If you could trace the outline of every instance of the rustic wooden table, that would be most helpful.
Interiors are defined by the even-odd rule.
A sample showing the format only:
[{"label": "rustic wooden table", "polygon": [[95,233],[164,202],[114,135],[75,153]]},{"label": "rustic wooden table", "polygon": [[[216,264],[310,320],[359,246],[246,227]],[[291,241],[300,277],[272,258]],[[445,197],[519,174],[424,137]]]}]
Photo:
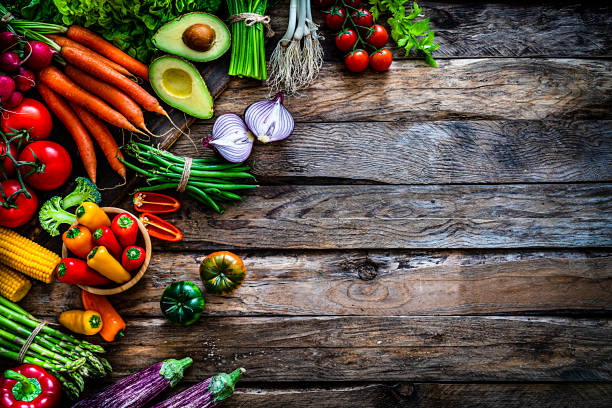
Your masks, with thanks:
[{"label": "rustic wooden table", "polygon": [[[255,172],[262,186],[220,217],[186,200],[181,212],[165,217],[184,230],[184,242],[170,245],[158,241],[148,274],[134,289],[112,300],[128,321],[127,337],[106,347],[117,378],[169,357],[193,356],[195,363],[184,380],[189,384],[242,365],[249,372],[226,407],[604,407],[612,402],[612,210],[612,48],[612,10],[608,7],[589,4],[522,2],[492,3],[422,2],[425,14],[431,17],[441,48],[436,54],[440,67],[435,70],[394,50],[395,60],[389,73],[349,74],[332,49],[331,33],[326,32],[326,60],[318,82],[298,98],[289,98],[287,105],[297,121],[294,134],[286,142],[254,147]],[[199,282],[198,265],[205,255],[217,249],[232,249],[245,259],[249,277],[235,294],[226,298],[207,296],[207,314],[196,324],[185,330],[172,326],[161,316],[158,302],[163,288],[174,279]],[[81,307],[78,290],[56,285],[36,285],[23,305],[35,314],[52,318],[67,308]],[[242,112],[251,102],[265,98],[268,91],[253,81],[234,80],[216,102],[216,113]],[[274,27],[281,35],[286,21],[286,4],[272,11]],[[171,149],[177,154],[194,155],[194,147],[184,137]],[[195,140],[211,132],[212,120],[191,126]]]}]

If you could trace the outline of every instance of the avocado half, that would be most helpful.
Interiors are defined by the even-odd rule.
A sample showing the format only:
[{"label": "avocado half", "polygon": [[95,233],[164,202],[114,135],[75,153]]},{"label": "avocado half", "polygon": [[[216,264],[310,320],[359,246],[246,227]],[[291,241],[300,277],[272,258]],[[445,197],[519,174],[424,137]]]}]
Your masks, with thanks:
[{"label": "avocado half", "polygon": [[194,12],[185,14],[170,21],[159,28],[152,38],[154,46],[161,50],[184,58],[192,61],[201,62],[214,60],[222,56],[230,48],[231,36],[228,28],[217,16],[202,12]]},{"label": "avocado half", "polygon": [[151,86],[158,96],[169,105],[197,118],[208,119],[213,116],[213,100],[201,75],[194,65],[183,59],[175,56],[165,55],[154,60],[149,67],[149,74]]}]

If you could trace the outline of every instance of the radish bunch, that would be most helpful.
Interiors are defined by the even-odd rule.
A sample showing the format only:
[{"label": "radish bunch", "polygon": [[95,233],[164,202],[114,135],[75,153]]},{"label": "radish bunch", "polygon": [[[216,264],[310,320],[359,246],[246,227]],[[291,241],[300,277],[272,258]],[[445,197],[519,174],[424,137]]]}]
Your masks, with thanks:
[{"label": "radish bunch", "polygon": [[34,72],[43,68],[51,63],[54,51],[46,44],[40,41],[21,41],[19,36],[11,32],[7,31],[5,32],[0,32],[0,105],[6,108],[14,108],[21,104],[23,100],[23,94],[35,86],[35,79]]}]

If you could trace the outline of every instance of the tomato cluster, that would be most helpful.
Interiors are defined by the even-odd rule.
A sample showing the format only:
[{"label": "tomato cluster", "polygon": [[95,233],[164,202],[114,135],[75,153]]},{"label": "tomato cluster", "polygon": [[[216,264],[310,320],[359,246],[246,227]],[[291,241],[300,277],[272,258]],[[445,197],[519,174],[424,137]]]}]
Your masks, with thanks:
[{"label": "tomato cluster", "polygon": [[[389,37],[386,29],[382,25],[374,24],[372,14],[365,8],[360,7],[361,0],[318,0],[314,0],[314,6],[325,9],[325,22],[329,28],[338,32],[335,38],[336,47],[345,54],[344,61],[347,68],[353,72],[362,72],[369,66],[376,71],[387,71],[392,63],[392,54],[385,46]],[[365,49],[367,47],[374,49],[369,56]]]}]

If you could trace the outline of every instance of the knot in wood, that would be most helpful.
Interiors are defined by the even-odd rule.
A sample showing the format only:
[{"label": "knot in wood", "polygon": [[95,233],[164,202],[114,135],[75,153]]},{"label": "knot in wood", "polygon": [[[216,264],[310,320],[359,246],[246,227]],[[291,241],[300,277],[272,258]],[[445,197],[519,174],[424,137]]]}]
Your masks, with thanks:
[{"label": "knot in wood", "polygon": [[378,268],[375,263],[371,261],[366,259],[365,261],[354,266],[355,271],[356,271],[358,276],[360,280],[368,281],[372,280],[376,278],[378,274]]}]

